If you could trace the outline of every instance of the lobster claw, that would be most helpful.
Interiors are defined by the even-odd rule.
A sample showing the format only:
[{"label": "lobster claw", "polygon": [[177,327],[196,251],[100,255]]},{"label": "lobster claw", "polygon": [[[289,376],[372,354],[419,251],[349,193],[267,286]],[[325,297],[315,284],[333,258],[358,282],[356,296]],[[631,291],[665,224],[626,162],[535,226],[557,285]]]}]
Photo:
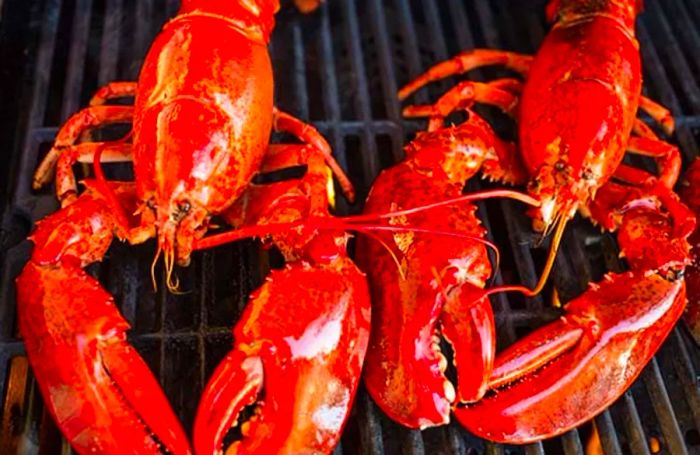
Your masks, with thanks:
[{"label": "lobster claw", "polygon": [[633,382],[663,342],[681,315],[685,305],[685,285],[683,280],[667,280],[658,274],[642,271],[609,275],[566,306],[566,314],[561,319],[535,331],[509,348],[497,358],[491,385],[495,388],[504,385],[508,387],[494,390],[478,403],[453,409],[459,422],[476,435],[498,442],[527,443],[562,434],[602,411],[621,395]]},{"label": "lobster claw", "polygon": [[[241,319],[234,329],[235,347],[218,366],[204,390],[195,421],[194,434],[195,450],[200,454],[223,453],[224,437],[235,426],[242,436],[230,446],[226,453],[330,453],[337,443],[353,402],[369,337],[370,310],[368,290],[364,276],[348,258],[338,256],[328,264],[316,267],[297,261],[280,270],[272,271],[266,282],[253,295]],[[244,422],[240,412],[249,405],[254,405],[253,415]]]},{"label": "lobster claw", "polygon": [[160,453],[164,450],[174,454],[191,453],[188,440],[159,385],[138,353],[126,340],[125,331],[130,327],[117,310],[111,297],[96,280],[67,259],[56,265],[43,266],[32,261],[27,264],[17,280],[18,302],[18,319],[25,342],[28,357],[47,406],[74,449],[81,453]]},{"label": "lobster claw", "polygon": [[[405,224],[458,233],[472,238],[445,238],[423,233],[407,233],[377,234],[375,239],[360,235],[357,248],[359,263],[368,274],[372,292],[373,314],[372,332],[364,372],[364,383],[373,400],[392,419],[410,428],[425,428],[449,422],[451,406],[456,399],[472,401],[482,395],[491,372],[495,352],[493,314],[482,288],[492,269],[486,247],[478,240],[486,234],[476,215],[477,206],[466,204],[456,208],[436,208],[427,213],[411,214],[410,218],[391,220],[397,224]],[[462,183],[452,185],[439,168],[429,167],[434,177],[426,180],[421,174],[417,174],[415,162],[407,160],[381,173],[373,185],[365,207],[366,213],[381,213],[461,195]],[[441,334],[452,346],[458,379],[455,387],[445,375],[448,363],[439,346]],[[427,160],[443,156],[441,149],[429,148],[424,152]],[[449,142],[449,131],[436,138]],[[460,182],[467,176],[460,174]],[[461,165],[460,170],[470,169]]]}]

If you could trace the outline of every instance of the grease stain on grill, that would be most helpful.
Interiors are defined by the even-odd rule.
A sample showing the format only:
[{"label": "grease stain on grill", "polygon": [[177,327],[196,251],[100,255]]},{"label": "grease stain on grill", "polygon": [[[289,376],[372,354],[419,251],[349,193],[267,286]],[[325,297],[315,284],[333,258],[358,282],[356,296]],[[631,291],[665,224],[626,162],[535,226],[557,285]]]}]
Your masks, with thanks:
[{"label": "grease stain on grill", "polygon": [[[425,122],[402,119],[395,90],[437,61],[474,46],[533,52],[545,33],[543,1],[498,0],[329,0],[317,13],[304,17],[285,3],[270,45],[276,80],[276,105],[315,124],[329,141],[339,162],[357,185],[359,202],[364,199],[377,173],[403,157],[403,146]],[[32,249],[23,239],[31,223],[57,209],[52,186],[32,193],[31,176],[61,123],[89,100],[97,86],[112,80],[135,80],[149,44],[178,2],[171,0],[42,0],[35,2],[4,2],[0,27],[0,56],[9,56],[0,75],[5,91],[0,94],[9,121],[2,124],[5,149],[12,152],[12,165],[0,171],[0,177],[11,177],[0,185],[0,385],[6,405],[13,389],[17,392],[2,418],[14,422],[10,432],[6,422],[0,432],[0,446],[50,454],[69,452],[43,406],[33,378],[20,368],[24,352],[16,333],[13,282]],[[104,262],[89,269],[107,288],[132,326],[129,338],[162,383],[166,394],[189,432],[202,386],[232,345],[231,327],[240,315],[252,290],[259,285],[270,266],[280,266],[279,256],[262,253],[252,240],[194,254],[191,267],[177,270],[187,294],[173,297],[163,287],[162,265],[158,265],[159,289],[153,292],[148,271],[156,248],[153,241],[137,247],[115,243]],[[700,454],[699,383],[700,352],[683,330],[675,330],[647,371],[615,405],[594,420],[604,451],[615,454],[649,453],[648,438],[658,438],[662,454],[678,449]],[[675,136],[687,161],[697,155],[700,138],[700,34],[692,25],[700,20],[700,4],[685,0],[646,0],[647,12],[639,19],[646,93],[674,110],[679,127]],[[560,438],[524,447],[502,446],[479,440],[456,424],[420,432],[404,428],[382,415],[361,386],[337,454],[371,453],[376,454],[582,454],[593,432],[590,423]],[[548,244],[531,251],[537,240],[521,205],[506,200],[480,203],[479,216],[501,250],[501,268],[493,284],[536,281]],[[565,302],[585,289],[587,282],[600,279],[605,270],[623,270],[613,235],[603,234],[579,217],[569,224],[553,280]],[[499,347],[507,346],[527,331],[557,317],[560,312],[549,307],[550,286],[540,298],[528,299],[512,294],[494,296]],[[412,103],[430,102],[459,79],[481,80],[513,75],[498,68],[488,68],[432,85],[411,98]],[[481,111],[507,139],[516,135],[511,121],[487,108]],[[108,166],[110,178],[130,178],[131,165]],[[337,209],[343,214],[361,211],[361,203],[350,206],[340,198]],[[468,191],[497,186],[474,180],[467,185]],[[25,378],[24,386],[11,388],[13,374]],[[651,401],[665,394],[668,407]],[[75,166],[82,176],[89,176],[92,169]]]}]

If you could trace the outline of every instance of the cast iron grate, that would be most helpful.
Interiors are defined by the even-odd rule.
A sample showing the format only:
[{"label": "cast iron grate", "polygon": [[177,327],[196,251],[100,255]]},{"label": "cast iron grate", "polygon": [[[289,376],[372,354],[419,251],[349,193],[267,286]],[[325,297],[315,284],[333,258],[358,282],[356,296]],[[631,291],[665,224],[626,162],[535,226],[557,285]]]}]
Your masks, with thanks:
[{"label": "cast iron grate", "polygon": [[[2,169],[0,251],[0,389],[4,392],[0,445],[1,453],[70,453],[46,413],[25,361],[15,325],[14,279],[28,257],[30,246],[24,239],[34,222],[57,208],[52,191],[31,192],[30,177],[61,123],[84,104],[97,87],[114,79],[134,80],[152,38],[177,8],[176,0],[44,0],[35,2],[4,2],[0,30],[0,54],[3,64],[0,98],[4,149],[9,151],[9,164]],[[507,0],[332,0],[316,14],[304,18],[288,6],[280,13],[272,44],[278,106],[314,122],[330,141],[341,164],[348,169],[362,199],[379,171],[402,157],[402,147],[420,125],[403,121],[395,95],[398,87],[435,62],[466,48],[487,47],[533,52],[544,35],[543,2]],[[249,241],[198,254],[189,268],[177,270],[187,294],[177,295],[151,289],[148,270],[154,249],[152,243],[136,248],[115,244],[103,263],[93,268],[133,326],[129,337],[157,375],[186,428],[190,430],[199,392],[213,368],[230,347],[232,326],[246,302],[248,293],[260,283],[270,263]],[[700,453],[700,353],[682,327],[678,327],[633,387],[615,405],[594,420],[605,454],[653,454],[653,438],[665,454]],[[646,0],[647,10],[639,22],[647,94],[673,109],[679,126],[675,138],[687,160],[697,156],[700,129],[700,31],[693,25],[700,21],[700,2],[693,0]],[[351,419],[336,453],[475,454],[584,453],[592,427],[590,423],[555,440],[523,447],[503,447],[478,440],[455,424],[422,432],[408,430],[386,419],[360,389]],[[613,236],[600,234],[583,220],[570,226],[553,281],[565,298],[581,293],[588,281],[600,279],[605,269],[620,270]],[[534,283],[544,255],[543,249],[530,250],[534,239],[519,207],[507,201],[482,205],[481,216],[504,253],[498,281]],[[542,298],[526,299],[495,297],[500,347],[558,315]],[[425,91],[416,98],[423,102],[448,87],[444,82]],[[339,202],[340,213],[358,212],[362,207]],[[496,69],[469,75],[478,78],[500,73]],[[128,169],[116,168],[115,175],[128,176]]]}]

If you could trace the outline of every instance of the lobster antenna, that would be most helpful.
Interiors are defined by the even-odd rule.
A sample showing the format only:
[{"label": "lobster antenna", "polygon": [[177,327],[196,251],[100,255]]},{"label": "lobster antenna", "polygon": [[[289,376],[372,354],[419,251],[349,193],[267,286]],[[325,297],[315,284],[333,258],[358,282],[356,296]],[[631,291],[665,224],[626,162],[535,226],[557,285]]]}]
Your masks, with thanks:
[{"label": "lobster antenna", "polygon": [[166,274],[166,285],[169,291],[174,294],[179,294],[179,280],[176,276],[173,280],[173,272],[175,260],[175,254],[174,250],[169,252],[167,251],[164,252],[164,262]]},{"label": "lobster antenna", "polygon": [[484,190],[468,194],[438,202],[424,205],[414,208],[394,211],[381,214],[375,214],[357,215],[343,218],[353,223],[359,221],[368,221],[388,219],[420,213],[430,210],[460,203],[461,202],[468,202],[494,198],[506,198],[516,200],[531,206],[536,207],[540,207],[540,202],[532,196],[514,190],[504,189],[496,190]]},{"label": "lobster antenna", "polygon": [[406,275],[400,262],[398,258],[393,250],[381,237],[371,231],[367,231],[362,234],[367,236],[373,240],[379,243],[387,252],[391,257],[397,269],[402,280],[406,281]]},{"label": "lobster antenna", "polygon": [[395,226],[376,224],[353,224],[347,223],[342,219],[336,219],[332,217],[310,217],[305,219],[291,222],[249,226],[219,234],[213,235],[194,242],[193,249],[198,250],[206,249],[227,243],[248,238],[261,237],[288,232],[290,230],[308,228],[325,231],[334,230],[354,231],[364,233],[376,231],[405,232],[423,233],[474,241],[486,245],[494,250],[498,248],[491,242],[481,237],[453,232],[409,226]]},{"label": "lobster antenna", "polygon": [[565,215],[561,215],[557,221],[556,226],[545,265],[538,282],[532,292],[532,296],[539,294],[544,287],[548,279],[554,264],[558,250],[568,219]]},{"label": "lobster antenna", "polygon": [[157,290],[157,282],[155,274],[155,270],[157,262],[161,254],[162,250],[161,246],[159,244],[155,255],[153,261],[152,261],[150,270],[151,274],[151,279],[154,292],[158,291]]}]

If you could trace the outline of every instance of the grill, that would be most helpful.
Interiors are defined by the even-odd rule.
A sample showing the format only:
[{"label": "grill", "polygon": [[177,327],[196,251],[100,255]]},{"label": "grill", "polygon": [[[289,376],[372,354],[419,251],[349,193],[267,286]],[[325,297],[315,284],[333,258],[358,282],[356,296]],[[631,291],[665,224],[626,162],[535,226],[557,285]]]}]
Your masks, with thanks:
[{"label": "grill", "polygon": [[[86,103],[97,87],[112,80],[135,80],[150,41],[177,8],[176,0],[43,0],[34,2],[3,2],[0,29],[0,92],[2,144],[11,164],[0,169],[0,215],[0,389],[3,393],[0,453],[71,453],[43,407],[16,331],[14,279],[27,259],[31,246],[25,239],[35,221],[58,208],[50,187],[38,193],[30,191],[31,173],[51,143],[59,125]],[[318,13],[303,17],[287,4],[279,15],[271,46],[276,76],[276,102],[280,107],[314,123],[329,140],[342,166],[348,170],[362,201],[378,171],[401,158],[403,145],[422,124],[402,120],[396,89],[434,63],[467,48],[486,47],[533,53],[545,34],[544,1],[524,2],[513,0],[330,0]],[[230,331],[252,291],[263,279],[272,261],[248,241],[196,254],[190,267],[176,270],[186,294],[174,295],[165,290],[162,279],[155,293],[148,277],[154,242],[138,247],[114,244],[104,262],[90,268],[101,280],[133,327],[129,338],[155,372],[186,429],[190,432],[199,394],[209,374],[231,346]],[[662,454],[700,453],[700,352],[682,326],[677,327],[635,384],[608,410],[592,420],[605,454],[654,454],[657,442]],[[687,161],[698,155],[700,133],[700,33],[695,26],[700,20],[700,2],[693,0],[646,0],[646,12],[637,24],[643,57],[646,94],[668,106],[676,115],[678,127],[675,137]],[[583,454],[592,433],[591,423],[554,440],[522,447],[501,446],[479,440],[455,424],[421,432],[409,430],[386,419],[360,387],[350,421],[335,453],[410,454]],[[600,279],[605,270],[621,270],[613,237],[596,231],[588,222],[576,219],[567,230],[552,281],[565,299],[584,291],[587,282]],[[534,284],[548,245],[532,249],[536,241],[519,206],[505,200],[481,205],[480,216],[502,250],[502,267],[495,281]],[[559,314],[541,297],[530,299],[501,295],[494,298],[500,348]],[[427,102],[454,82],[447,81],[422,92],[415,101]],[[339,213],[359,213],[361,206],[339,202]],[[484,70],[469,76],[478,79],[501,74],[498,70]],[[128,177],[129,169],[116,168],[113,176]]]}]

